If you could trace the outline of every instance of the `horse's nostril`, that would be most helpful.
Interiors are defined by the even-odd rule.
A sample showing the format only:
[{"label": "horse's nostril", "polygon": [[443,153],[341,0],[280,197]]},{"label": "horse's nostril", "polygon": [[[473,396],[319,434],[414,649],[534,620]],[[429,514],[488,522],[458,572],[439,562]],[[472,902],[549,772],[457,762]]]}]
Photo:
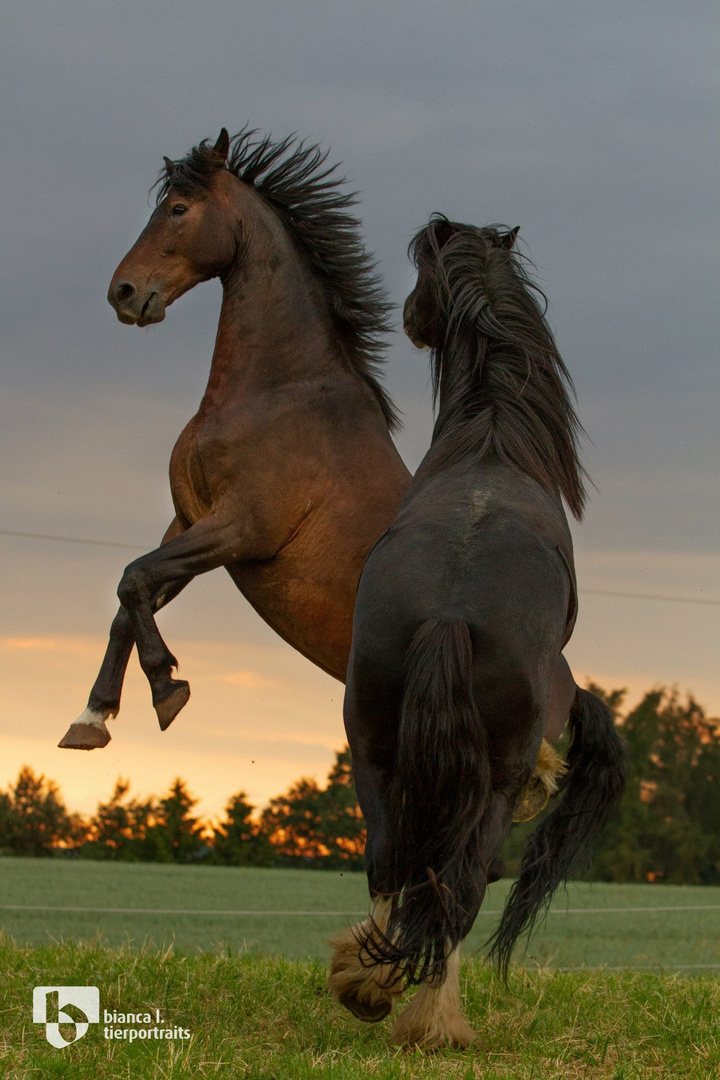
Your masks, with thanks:
[{"label": "horse's nostril", "polygon": [[136,290],[132,284],[126,282],[122,282],[116,288],[116,297],[117,301],[124,304],[130,301],[134,295]]}]

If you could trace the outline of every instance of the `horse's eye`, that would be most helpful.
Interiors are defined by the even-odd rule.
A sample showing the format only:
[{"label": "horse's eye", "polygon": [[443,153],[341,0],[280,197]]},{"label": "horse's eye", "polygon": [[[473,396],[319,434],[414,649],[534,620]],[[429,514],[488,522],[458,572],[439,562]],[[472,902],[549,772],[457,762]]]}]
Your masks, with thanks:
[{"label": "horse's eye", "polygon": [[172,216],[182,216],[188,211],[188,207],[181,204],[176,204],[171,211]]}]

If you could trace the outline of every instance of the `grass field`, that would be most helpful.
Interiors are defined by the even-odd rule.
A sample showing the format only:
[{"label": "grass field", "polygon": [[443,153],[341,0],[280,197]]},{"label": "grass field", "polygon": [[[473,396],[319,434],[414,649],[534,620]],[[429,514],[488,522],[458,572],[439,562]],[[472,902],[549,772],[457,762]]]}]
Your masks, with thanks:
[{"label": "grass field", "polygon": [[[362,874],[318,871],[106,863],[58,859],[46,860],[0,858],[0,928],[19,943],[39,945],[54,941],[87,941],[97,936],[110,945],[154,943],[191,954],[225,947],[233,952],[294,958],[326,958],[326,938],[364,913],[367,903],[366,879]],[[720,888],[647,885],[577,884],[558,895],[545,923],[531,939],[525,956],[520,948],[516,957],[529,967],[657,967],[705,970],[698,965],[716,965],[720,975]],[[478,951],[495,926],[510,883],[504,880],[492,886],[466,945],[466,956]],[[113,911],[52,911],[45,908],[117,909]],[[313,914],[272,914],[286,912]]]},{"label": "grass field", "polygon": [[[468,944],[462,978],[464,1003],[479,1037],[469,1051],[421,1055],[388,1047],[389,1022],[363,1026],[328,997],[324,989],[327,936],[365,912],[365,876],[332,872],[92,863],[73,860],[0,859],[0,944],[0,1077],[10,1080],[186,1080],[197,1077],[248,1078],[252,1080],[410,1080],[417,1077],[498,1080],[720,1080],[720,889],[659,886],[572,885],[556,902],[543,928],[535,934],[506,986],[472,953],[494,928],[509,882],[494,884]],[[42,1025],[32,1023],[32,987],[98,985],[102,1010],[161,1012],[163,1024],[187,1029],[190,1038],[175,1041],[106,1039],[103,1024],[93,1025],[81,1041],[59,1051],[46,1042]]]},{"label": "grass field", "polygon": [[[720,980],[704,975],[692,979],[646,972],[598,973],[513,972],[507,988],[487,968],[472,962],[463,966],[462,981],[465,1008],[479,1038],[468,1051],[440,1051],[430,1056],[388,1047],[389,1021],[363,1026],[324,993],[325,966],[317,962],[208,954],[192,957],[154,951],[67,945],[24,950],[0,944],[0,1075],[13,1080],[181,1080],[218,1077],[254,1080],[401,1080],[433,1078],[511,1080],[711,1080],[720,1076],[719,1028]],[[45,1042],[43,1025],[31,1023],[31,988],[35,985],[98,985],[102,1008],[122,1012],[161,1009],[162,1023],[185,1028],[190,1037],[181,1042],[106,1040],[104,1024],[93,1025],[82,1040],[60,1051]]]}]

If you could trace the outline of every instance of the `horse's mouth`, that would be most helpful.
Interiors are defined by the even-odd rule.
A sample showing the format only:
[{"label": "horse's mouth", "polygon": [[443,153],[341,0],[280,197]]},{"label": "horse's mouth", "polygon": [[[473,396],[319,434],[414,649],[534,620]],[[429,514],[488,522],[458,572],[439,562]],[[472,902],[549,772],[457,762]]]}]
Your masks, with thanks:
[{"label": "horse's mouth", "polygon": [[148,297],[143,305],[137,320],[136,325],[142,327],[163,321],[165,317],[165,306],[162,302],[157,292],[152,292]]},{"label": "horse's mouth", "polygon": [[403,328],[406,335],[412,343],[414,345],[419,349],[426,349],[429,347],[416,331],[411,323],[405,322]]}]

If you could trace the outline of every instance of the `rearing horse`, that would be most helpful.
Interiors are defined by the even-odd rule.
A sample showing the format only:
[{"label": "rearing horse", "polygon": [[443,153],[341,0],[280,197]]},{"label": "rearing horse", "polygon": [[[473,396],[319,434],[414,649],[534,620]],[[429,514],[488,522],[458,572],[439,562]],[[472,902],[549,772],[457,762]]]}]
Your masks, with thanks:
[{"label": "rearing horse", "polygon": [[83,750],[106,745],[110,737],[105,721],[119,711],[123,677],[134,644],[151,687],[153,703],[164,731],[189,698],[189,685],[171,675],[177,663],[160,635],[153,616],[199,574],[224,566],[241,592],[280,636],[329,674],[345,680],[357,580],[370,547],[393,519],[411,479],[389,435],[397,416],[376,375],[389,308],[347,208],[353,203],[319,149],[289,138],[277,143],[244,130],[231,141],[225,128],[214,146],[204,141],[179,162],[166,159],[157,206],[139,239],[117,268],[107,295],[121,322],[143,326],[163,321],[167,307],[199,282],[219,276],[223,287],[223,302],[207,388],[198,411],[182,433],[171,456],[170,481],[176,515],[160,547],[128,565],[117,592],[122,605],[113,623],[107,653],[84,712],[59,745]]},{"label": "rearing horse", "polygon": [[[430,347],[438,413],[432,442],[394,522],[369,555],[358,589],[344,712],[359,799],[368,827],[366,863],[373,908],[371,918],[337,938],[328,982],[335,996],[362,1020],[381,1020],[408,983],[420,988],[393,1028],[392,1041],[424,1047],[467,1045],[475,1035],[461,1012],[458,946],[472,927],[524,788],[533,771],[550,713],[554,671],[576,620],[576,596],[571,539],[561,498],[580,519],[585,496],[576,442],[579,425],[568,392],[570,380],[520,257],[512,251],[516,231],[466,226],[436,216],[410,245],[419,277],[405,305],[405,330],[417,345]],[[559,802],[531,837],[492,948],[505,973],[513,946],[579,857],[584,856],[623,792],[624,754],[609,711],[596,696],[577,688],[570,714],[572,742]]]}]

